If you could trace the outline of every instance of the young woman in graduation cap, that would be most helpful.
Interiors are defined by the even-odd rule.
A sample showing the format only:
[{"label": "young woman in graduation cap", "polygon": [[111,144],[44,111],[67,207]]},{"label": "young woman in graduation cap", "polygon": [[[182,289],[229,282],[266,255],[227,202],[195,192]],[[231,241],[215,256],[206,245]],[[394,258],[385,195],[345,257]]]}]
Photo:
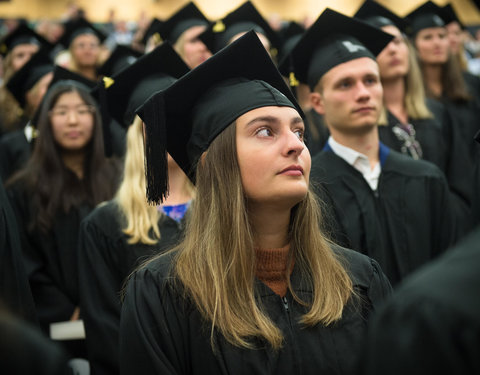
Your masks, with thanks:
[{"label": "young woman in graduation cap", "polygon": [[348,374],[369,314],[390,291],[390,286],[376,262],[365,256],[329,243],[319,229],[320,213],[319,204],[309,188],[310,155],[303,141],[303,113],[255,33],[251,31],[184,76],[167,89],[151,97],[138,112],[146,124],[147,190],[150,199],[156,203],[168,195],[167,151],[194,182],[197,190],[182,242],[170,252],[157,257],[139,269],[129,280],[122,310],[120,333],[120,372],[126,374],[203,374],[274,373],[278,374],[335,372]]},{"label": "young woman in graduation cap", "polygon": [[68,67],[71,70],[83,76],[88,79],[95,81],[98,77],[97,70],[101,53],[101,43],[107,38],[104,34],[85,19],[79,17],[79,19],[67,22],[65,25],[65,31],[59,42],[68,49],[70,56]]},{"label": "young woman in graduation cap", "polygon": [[79,82],[70,80],[61,80],[51,86],[43,101],[37,124],[39,132],[31,157],[25,167],[12,177],[7,186],[19,225],[21,241],[29,278],[40,324],[44,331],[48,333],[50,323],[78,319],[77,240],[80,222],[93,208],[97,204],[112,197],[115,190],[118,171],[114,162],[105,158],[101,122],[96,104],[87,87]]},{"label": "young woman in graduation cap", "polygon": [[132,65],[113,77],[113,84],[106,88],[106,107],[110,114],[127,129],[127,147],[123,177],[114,199],[99,206],[83,220],[79,235],[78,269],[80,289],[80,306],[85,326],[88,357],[92,371],[96,374],[112,374],[119,373],[119,357],[118,338],[121,305],[120,294],[124,281],[135,268],[147,258],[172,246],[180,234],[184,224],[184,218],[193,196],[193,187],[185,174],[173,159],[169,158],[170,194],[167,200],[160,206],[149,206],[146,197],[143,133],[142,119],[135,115],[135,110],[140,106],[155,92],[165,88],[190,70],[167,41],[150,53],[143,56]]},{"label": "young woman in graduation cap", "polygon": [[408,15],[411,20],[411,37],[416,50],[422,73],[427,96],[445,104],[453,119],[457,124],[472,162],[477,162],[480,149],[477,144],[473,141],[473,137],[480,128],[478,124],[478,117],[480,113],[480,102],[478,98],[480,94],[479,78],[462,72],[460,67],[450,52],[447,32],[440,7],[429,1]]},{"label": "young woman in graduation cap", "polygon": [[208,24],[208,20],[193,2],[189,2],[163,23],[158,26],[158,32],[154,33],[153,37],[156,41],[156,44],[168,40],[174,47],[177,52],[185,62],[188,67],[192,69],[207,60],[212,54],[198,37],[206,28]]}]

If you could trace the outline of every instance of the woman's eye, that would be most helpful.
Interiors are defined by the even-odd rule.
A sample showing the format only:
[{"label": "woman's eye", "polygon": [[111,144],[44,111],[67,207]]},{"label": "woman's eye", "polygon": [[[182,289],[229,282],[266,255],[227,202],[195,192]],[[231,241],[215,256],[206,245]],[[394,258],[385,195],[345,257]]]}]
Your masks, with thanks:
[{"label": "woman's eye", "polygon": [[262,137],[267,137],[272,135],[272,133],[270,129],[266,128],[260,128],[256,133],[256,135],[258,135]]}]

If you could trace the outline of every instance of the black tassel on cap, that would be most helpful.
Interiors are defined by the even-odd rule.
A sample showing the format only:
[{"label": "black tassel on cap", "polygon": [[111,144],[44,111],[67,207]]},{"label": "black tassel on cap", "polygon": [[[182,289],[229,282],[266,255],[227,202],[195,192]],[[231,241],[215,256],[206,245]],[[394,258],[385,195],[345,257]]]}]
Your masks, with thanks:
[{"label": "black tassel on cap", "polygon": [[111,157],[113,153],[111,127],[110,129],[112,119],[108,110],[108,107],[106,95],[106,89],[114,82],[105,77],[104,77],[102,82],[98,86],[99,105],[101,114],[102,121],[102,125],[104,144],[104,153],[106,157]]},{"label": "black tassel on cap", "polygon": [[149,203],[154,204],[160,204],[165,200],[168,195],[168,170],[167,149],[166,140],[167,136],[166,123],[164,113],[164,95],[154,95],[148,99],[143,108],[138,114],[142,119],[144,123],[145,164],[146,180],[146,192]]},{"label": "black tassel on cap", "polygon": [[480,143],[480,130],[475,134],[474,138],[476,141],[476,142]]}]

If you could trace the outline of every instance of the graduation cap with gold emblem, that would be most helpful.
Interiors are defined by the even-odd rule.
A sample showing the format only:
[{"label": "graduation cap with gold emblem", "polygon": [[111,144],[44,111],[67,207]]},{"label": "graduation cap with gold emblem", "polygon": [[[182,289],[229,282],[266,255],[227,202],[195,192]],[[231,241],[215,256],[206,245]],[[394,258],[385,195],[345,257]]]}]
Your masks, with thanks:
[{"label": "graduation cap with gold emblem", "polygon": [[189,3],[176,12],[168,19],[159,26],[158,32],[162,41],[168,40],[172,45],[175,44],[179,37],[188,29],[195,26],[208,26],[209,21],[193,2],[189,2]]},{"label": "graduation cap with gold emblem", "polygon": [[94,35],[98,38],[101,44],[106,38],[106,35],[92,24],[83,18],[77,18],[79,19],[72,20],[65,23],[64,26],[65,31],[59,41],[65,48],[69,48],[70,44],[74,41],[74,39],[81,35],[90,34]]},{"label": "graduation cap with gold emblem", "polygon": [[153,95],[138,109],[137,113],[145,123],[145,142],[147,181],[147,194],[149,201],[158,203],[168,195],[168,182],[167,151],[191,180],[195,183],[195,168],[202,154],[217,136],[240,116],[251,110],[266,106],[287,106],[296,109],[300,116],[304,117],[303,112],[254,31],[250,31],[246,34],[182,77],[168,88]]},{"label": "graduation cap with gold emblem", "polygon": [[249,0],[239,7],[225,16],[224,18],[214,23],[210,24],[208,29],[198,37],[200,38],[211,52],[215,53],[229,44],[236,35],[244,33],[251,30],[264,35],[269,41],[271,45],[271,52],[274,57],[280,46],[280,42],[277,34]]},{"label": "graduation cap with gold emblem", "polygon": [[[128,128],[132,123],[134,119],[136,110],[154,93],[166,88],[176,80],[188,72],[189,68],[175,51],[168,41],[153,50],[153,51],[139,58],[136,62],[109,79],[109,83],[105,89],[105,102],[101,104],[106,106],[109,113],[121,126]],[[99,86],[92,93],[94,97],[100,98],[101,91]]]},{"label": "graduation cap with gold emblem", "polygon": [[437,5],[431,1],[426,2],[411,12],[407,16],[411,23],[410,31],[409,35],[413,37],[420,31],[426,28],[439,27],[445,27],[445,22],[442,16],[442,8]]},{"label": "graduation cap with gold emblem", "polygon": [[24,44],[32,44],[37,45],[44,48],[45,50],[49,50],[53,48],[53,45],[29,27],[22,23],[18,27],[3,38],[0,42],[0,54],[5,57],[12,49],[19,45]]},{"label": "graduation cap with gold emblem", "polygon": [[362,20],[376,27],[380,28],[391,25],[395,26],[401,31],[408,34],[409,23],[407,18],[400,17],[388,9],[377,2],[373,0],[366,0],[361,6],[355,14],[354,17]]},{"label": "graduation cap with gold emblem", "polygon": [[157,18],[153,18],[145,32],[141,42],[144,45],[146,45],[149,39],[152,37],[156,38],[155,45],[159,44],[161,38],[159,33],[160,31],[161,26],[163,25],[163,21],[162,21]]},{"label": "graduation cap with gold emblem", "polygon": [[384,32],[379,29],[359,20],[346,16],[327,8],[316,21],[305,33],[290,53],[280,63],[280,71],[286,76],[293,76],[300,81],[309,85],[312,90],[318,83],[322,76],[337,65],[359,58],[367,57],[375,60],[375,56],[381,52],[394,37]]},{"label": "graduation cap with gold emblem", "polygon": [[46,50],[41,49],[30,58],[28,62],[24,64],[22,68],[17,71],[8,81],[6,87],[12,94],[22,108],[25,108],[26,104],[25,94],[32,89],[39,80],[46,75],[54,70],[54,65]]},{"label": "graduation cap with gold emblem", "polygon": [[117,45],[109,57],[104,63],[98,70],[97,73],[102,76],[111,76],[118,73],[132,64],[143,54],[133,49],[123,45]]}]

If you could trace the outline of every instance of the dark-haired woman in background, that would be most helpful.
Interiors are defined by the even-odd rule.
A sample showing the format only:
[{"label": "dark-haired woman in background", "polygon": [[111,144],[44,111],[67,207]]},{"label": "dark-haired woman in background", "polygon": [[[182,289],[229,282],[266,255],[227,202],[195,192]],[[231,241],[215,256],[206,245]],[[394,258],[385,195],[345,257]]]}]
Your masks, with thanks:
[{"label": "dark-haired woman in background", "polygon": [[117,177],[117,168],[114,162],[105,158],[101,122],[95,102],[84,85],[71,81],[61,81],[52,86],[42,106],[38,124],[39,134],[32,155],[26,166],[7,182],[7,189],[18,221],[23,251],[30,283],[39,321],[43,329],[48,333],[49,323],[78,319],[78,296],[76,259],[78,230],[81,219],[97,204],[112,197],[115,190]]}]

